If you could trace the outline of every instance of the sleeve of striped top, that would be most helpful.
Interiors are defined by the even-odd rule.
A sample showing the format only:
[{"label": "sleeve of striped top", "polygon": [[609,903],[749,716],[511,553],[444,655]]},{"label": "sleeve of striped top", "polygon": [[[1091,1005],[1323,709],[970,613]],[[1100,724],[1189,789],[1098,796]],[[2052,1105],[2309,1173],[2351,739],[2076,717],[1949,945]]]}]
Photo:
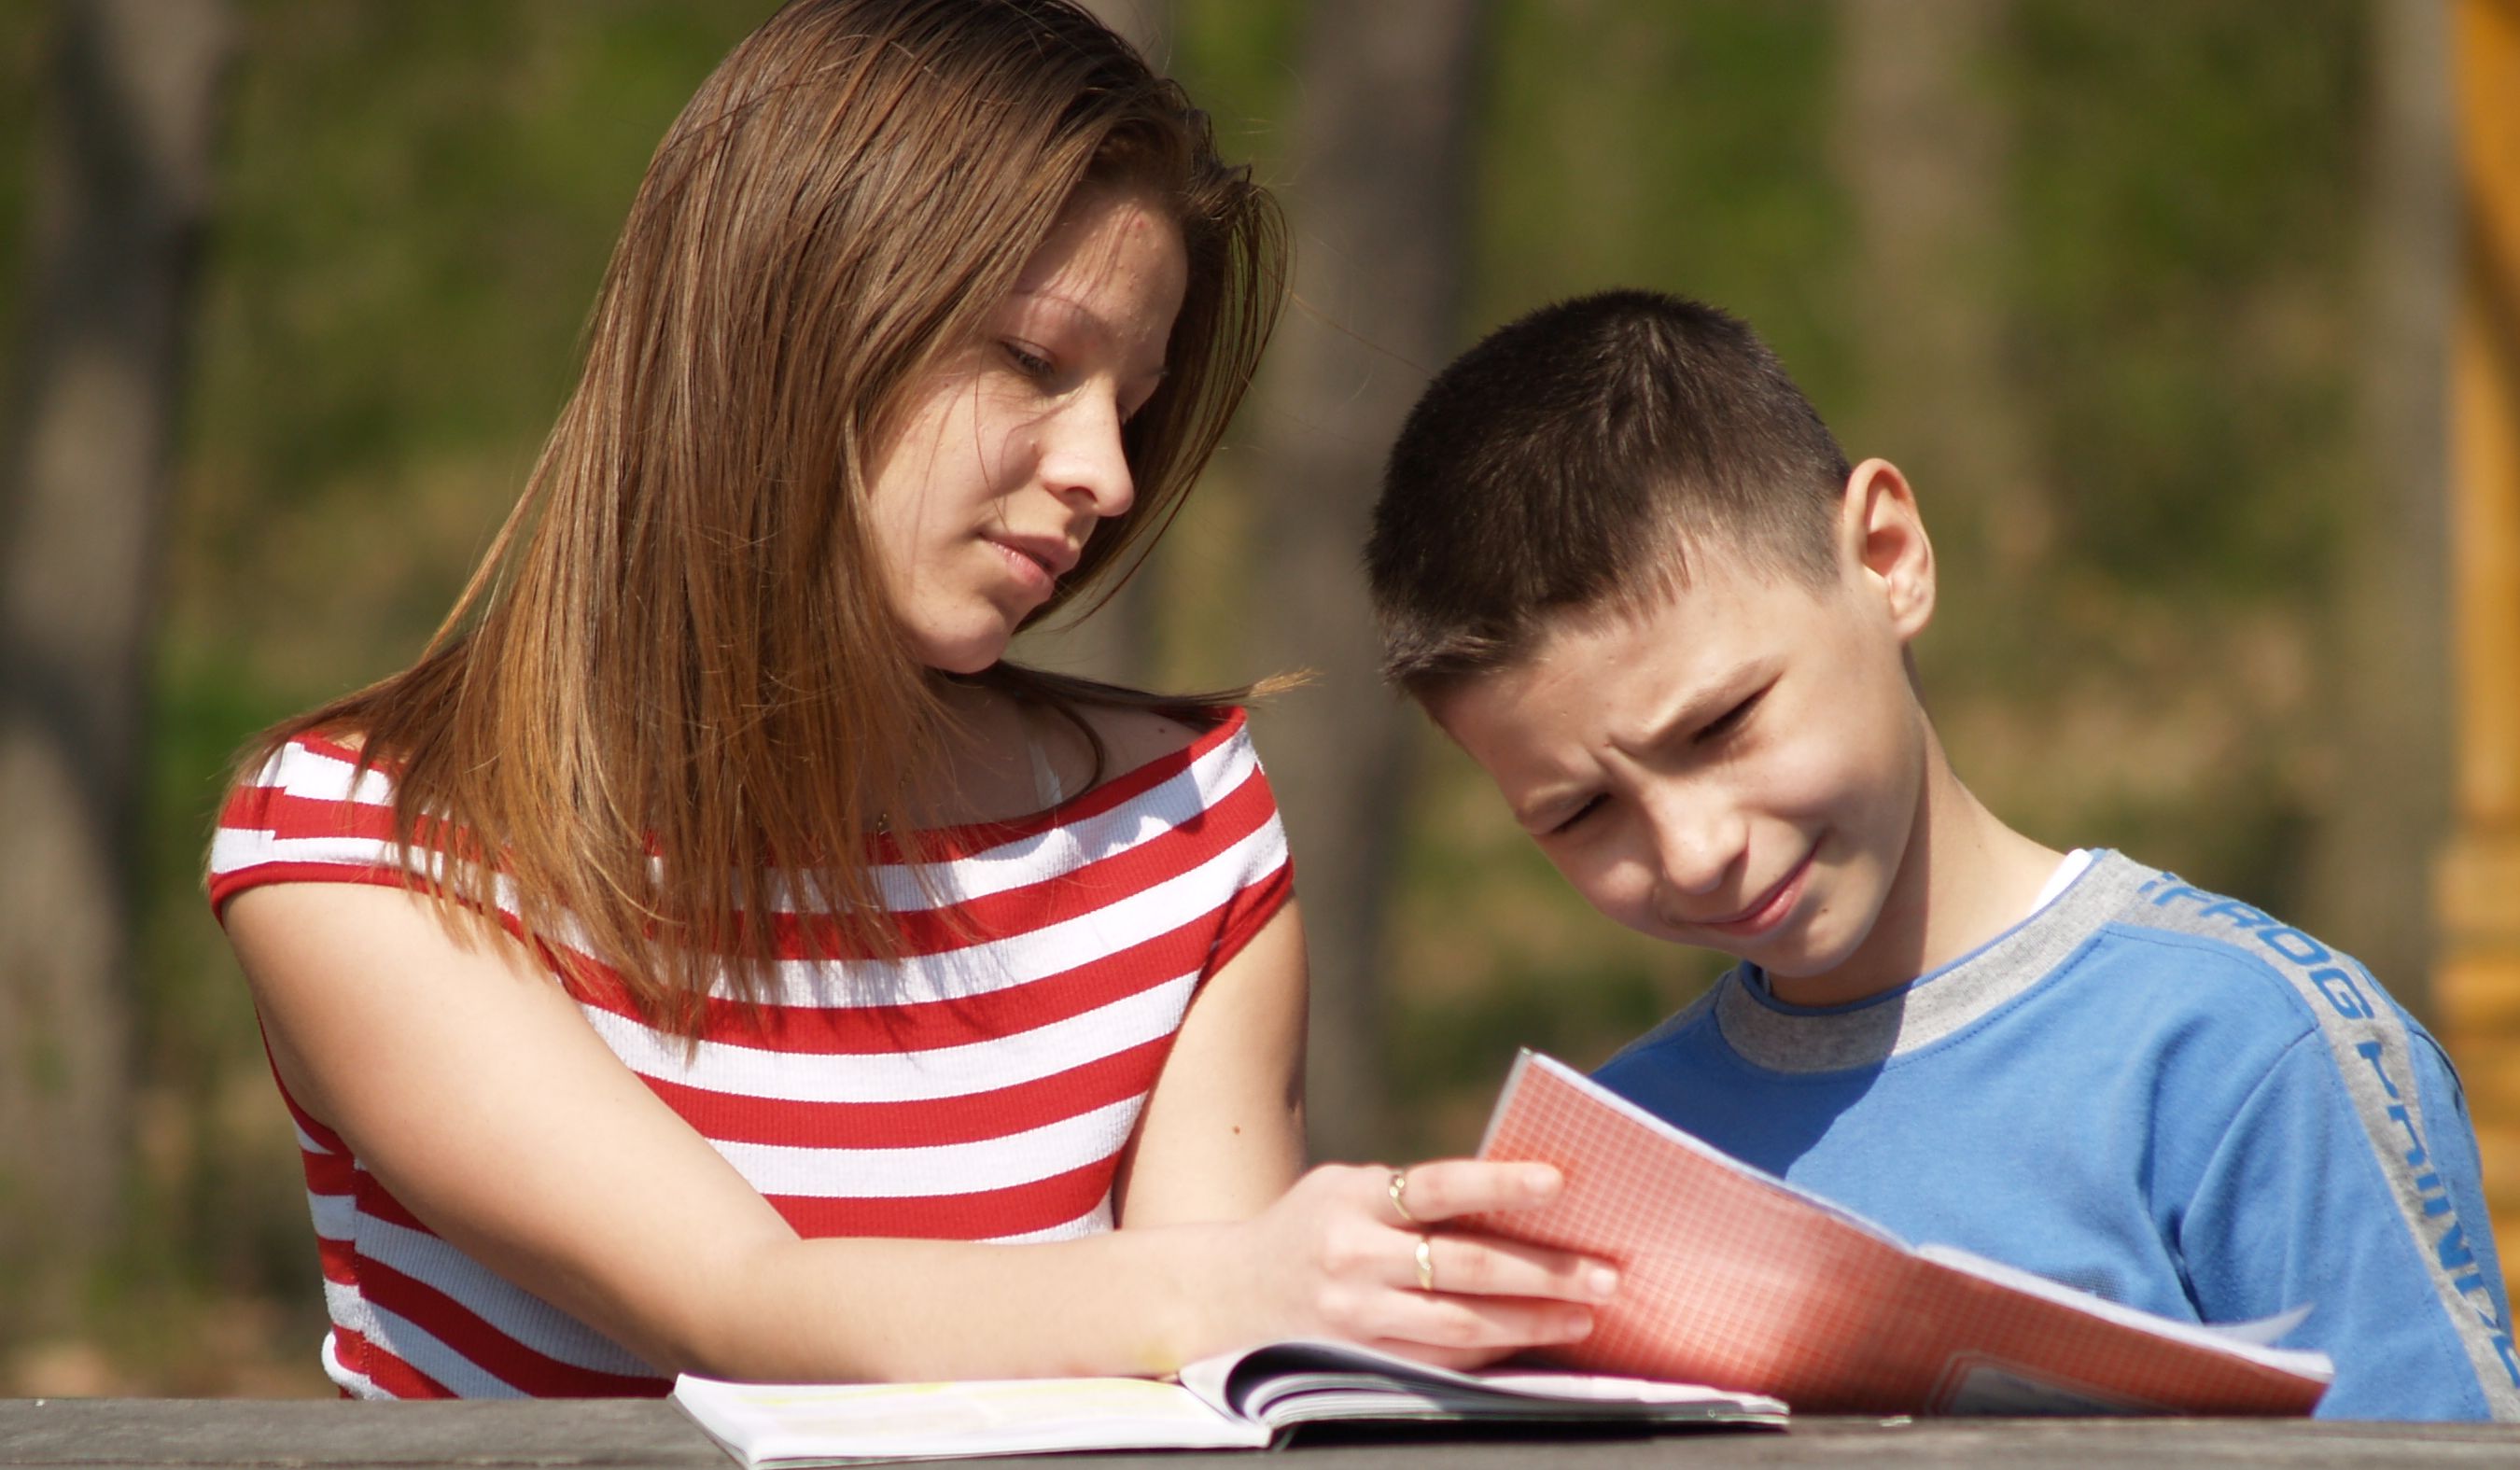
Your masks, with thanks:
[{"label": "sleeve of striped top", "polygon": [[321,737],[305,736],[289,742],[253,776],[230,791],[214,833],[208,867],[208,898],[214,913],[223,914],[227,901],[251,887],[288,882],[347,882],[406,887],[416,869],[395,861],[392,849],[393,815],[391,779],[380,771],[359,772],[357,751]]},{"label": "sleeve of striped top", "polygon": [[1244,870],[1225,913],[1204,973],[1211,975],[1233,958],[1292,898],[1292,864],[1273,793],[1238,711],[1229,740],[1232,752],[1247,762],[1248,772],[1234,799],[1252,800],[1266,808],[1257,840],[1248,845]]}]

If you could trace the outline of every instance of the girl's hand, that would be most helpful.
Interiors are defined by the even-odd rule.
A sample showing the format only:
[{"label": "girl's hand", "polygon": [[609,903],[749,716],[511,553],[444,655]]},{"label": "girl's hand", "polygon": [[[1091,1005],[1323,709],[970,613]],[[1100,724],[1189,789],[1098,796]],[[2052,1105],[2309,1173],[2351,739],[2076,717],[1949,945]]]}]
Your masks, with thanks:
[{"label": "girl's hand", "polygon": [[1312,1336],[1356,1342],[1453,1368],[1479,1365],[1524,1348],[1581,1340],[1592,1330],[1594,1308],[1617,1288],[1616,1270],[1605,1261],[1448,1226],[1461,1216],[1531,1208],[1554,1199],[1563,1184],[1558,1171],[1547,1165],[1455,1159],[1393,1169],[1328,1165],[1310,1172],[1261,1216],[1232,1226],[1219,1306],[1245,1315],[1250,1339]]}]

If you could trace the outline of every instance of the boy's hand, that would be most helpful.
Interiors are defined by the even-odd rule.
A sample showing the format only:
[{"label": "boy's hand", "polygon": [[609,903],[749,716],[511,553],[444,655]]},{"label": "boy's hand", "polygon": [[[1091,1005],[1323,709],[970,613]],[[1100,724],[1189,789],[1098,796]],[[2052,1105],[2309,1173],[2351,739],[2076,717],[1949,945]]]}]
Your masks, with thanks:
[{"label": "boy's hand", "polygon": [[1554,1199],[1563,1184],[1557,1170],[1546,1165],[1455,1159],[1417,1165],[1404,1171],[1359,1166],[1325,1166],[1311,1171],[1262,1215],[1235,1225],[1225,1297],[1251,1313],[1256,1337],[1313,1336],[1352,1341],[1447,1367],[1476,1366],[1524,1348],[1579,1340],[1593,1329],[1592,1306],[1607,1300],[1617,1285],[1616,1271],[1604,1261],[1449,1227],[1447,1223],[1464,1216],[1531,1208]]}]

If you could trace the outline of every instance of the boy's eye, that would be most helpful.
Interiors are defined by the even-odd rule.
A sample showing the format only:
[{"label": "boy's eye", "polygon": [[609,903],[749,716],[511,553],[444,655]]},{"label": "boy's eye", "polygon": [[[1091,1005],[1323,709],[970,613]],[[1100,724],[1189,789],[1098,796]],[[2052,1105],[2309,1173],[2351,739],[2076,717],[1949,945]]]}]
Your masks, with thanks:
[{"label": "boy's eye", "polygon": [[1764,696],[1766,690],[1762,689],[1737,703],[1699,729],[1693,736],[1694,742],[1703,743],[1720,738],[1739,726]]},{"label": "boy's eye", "polygon": [[1544,835],[1554,837],[1569,832],[1597,810],[1601,804],[1602,798],[1597,795],[1587,800],[1569,816],[1550,828]]}]

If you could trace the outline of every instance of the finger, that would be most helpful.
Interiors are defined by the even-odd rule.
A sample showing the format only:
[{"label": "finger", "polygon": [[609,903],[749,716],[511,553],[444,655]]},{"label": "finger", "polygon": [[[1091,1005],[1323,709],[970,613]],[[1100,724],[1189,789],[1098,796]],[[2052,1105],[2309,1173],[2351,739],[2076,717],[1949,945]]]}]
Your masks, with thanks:
[{"label": "finger", "polygon": [[1394,1282],[1441,1294],[1486,1297],[1507,1297],[1587,1304],[1608,1301],[1618,1288],[1618,1271],[1610,1264],[1582,1254],[1475,1234],[1430,1233],[1408,1237],[1408,1254]]},{"label": "finger", "polygon": [[1585,1308],[1559,1303],[1497,1297],[1471,1297],[1405,1291],[1386,1294],[1362,1335],[1460,1353],[1504,1353],[1581,1340],[1593,1330],[1593,1314]]},{"label": "finger", "polygon": [[[1391,1223],[1405,1227],[1441,1222],[1465,1215],[1532,1208],[1556,1198],[1562,1187],[1562,1175],[1549,1164],[1456,1159],[1418,1164],[1390,1176],[1373,1176],[1375,1187],[1386,1195],[1377,1213]],[[1403,1219],[1392,1195],[1405,1202],[1407,1218]]]}]

